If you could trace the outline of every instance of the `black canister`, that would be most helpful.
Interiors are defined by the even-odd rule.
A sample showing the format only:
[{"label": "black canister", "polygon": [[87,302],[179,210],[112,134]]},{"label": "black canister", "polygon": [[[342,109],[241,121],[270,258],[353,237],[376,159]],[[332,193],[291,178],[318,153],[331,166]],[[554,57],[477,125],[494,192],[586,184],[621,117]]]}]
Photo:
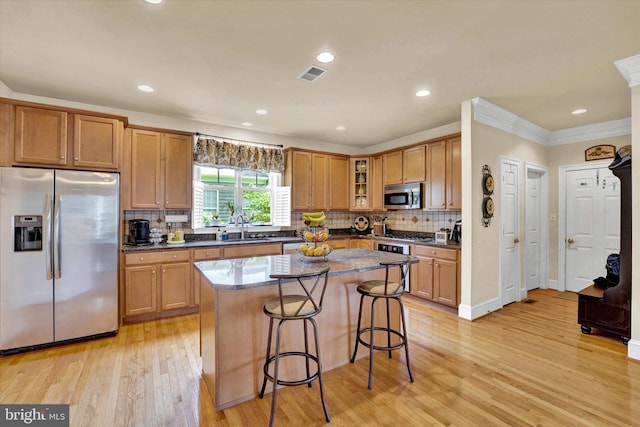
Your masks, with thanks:
[{"label": "black canister", "polygon": [[129,220],[129,243],[134,244],[149,243],[149,233],[150,229],[148,220],[140,219]]}]

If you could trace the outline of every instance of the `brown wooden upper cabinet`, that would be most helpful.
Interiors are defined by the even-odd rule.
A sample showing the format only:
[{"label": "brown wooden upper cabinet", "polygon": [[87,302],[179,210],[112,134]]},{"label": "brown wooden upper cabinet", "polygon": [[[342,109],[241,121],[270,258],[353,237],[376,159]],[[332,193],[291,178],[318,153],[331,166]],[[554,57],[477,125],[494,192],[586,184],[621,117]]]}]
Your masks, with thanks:
[{"label": "brown wooden upper cabinet", "polygon": [[349,180],[349,157],[297,150],[287,150],[286,157],[285,185],[291,186],[292,204],[292,210],[347,210],[349,206],[348,186]]},{"label": "brown wooden upper cabinet", "polygon": [[349,210],[349,179],[350,162],[348,157],[330,156],[329,161],[328,181],[329,185],[328,197],[329,199],[329,210]]},{"label": "brown wooden upper cabinet", "polygon": [[371,157],[371,163],[370,180],[371,184],[370,195],[370,206],[372,210],[384,210],[383,185],[383,155],[378,155]]},{"label": "brown wooden upper cabinet", "polygon": [[119,170],[119,156],[124,124],[120,119],[82,114],[59,110],[36,107],[16,105],[14,115],[14,164],[21,164],[96,170]]},{"label": "brown wooden upper cabinet", "polygon": [[403,176],[403,152],[401,150],[383,154],[383,185],[401,184]]},{"label": "brown wooden upper cabinet", "polygon": [[383,154],[383,181],[384,185],[389,185],[413,182],[423,182],[425,179],[425,145],[420,145],[405,149]]},{"label": "brown wooden upper cabinet", "polygon": [[408,148],[403,150],[403,183],[416,182],[423,182],[425,179],[425,146],[423,145]]},{"label": "brown wooden upper cabinet", "polygon": [[462,209],[462,202],[461,179],[462,175],[461,154],[461,137],[459,136],[447,140],[446,144],[447,156],[446,198],[447,202],[447,209],[454,209],[458,210]]},{"label": "brown wooden upper cabinet", "polygon": [[125,208],[138,209],[191,209],[192,169],[192,138],[191,134],[168,133],[146,129],[131,128],[127,130],[125,149],[126,172],[130,177],[130,203],[123,201]]},{"label": "brown wooden upper cabinet", "polygon": [[123,132],[123,126],[121,121],[115,119],[103,117],[73,114],[73,158],[71,163],[77,167],[96,169],[110,169],[117,170],[119,166],[119,155]]},{"label": "brown wooden upper cabinet", "polygon": [[456,137],[427,144],[426,149],[427,157],[425,203],[427,209],[434,210],[457,210],[461,209],[461,137]]}]

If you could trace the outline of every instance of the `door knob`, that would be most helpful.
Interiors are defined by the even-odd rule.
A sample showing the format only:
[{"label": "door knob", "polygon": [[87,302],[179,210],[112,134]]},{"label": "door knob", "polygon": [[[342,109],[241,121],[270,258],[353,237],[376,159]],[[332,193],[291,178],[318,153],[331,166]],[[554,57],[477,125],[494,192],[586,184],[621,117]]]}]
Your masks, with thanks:
[{"label": "door knob", "polygon": [[514,244],[520,243],[519,242],[519,238],[517,237],[515,238],[514,239]]},{"label": "door knob", "polygon": [[575,241],[571,238],[568,238],[567,241],[568,244],[573,244],[574,242]]}]

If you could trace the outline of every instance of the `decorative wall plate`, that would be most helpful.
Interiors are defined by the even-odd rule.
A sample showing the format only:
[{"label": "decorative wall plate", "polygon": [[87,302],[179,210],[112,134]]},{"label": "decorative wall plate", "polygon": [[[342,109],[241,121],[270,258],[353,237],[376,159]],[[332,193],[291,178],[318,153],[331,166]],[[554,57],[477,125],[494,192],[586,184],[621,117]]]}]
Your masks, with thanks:
[{"label": "decorative wall plate", "polygon": [[490,195],[492,195],[494,191],[495,186],[495,182],[493,178],[490,166],[486,164],[482,166],[482,189],[483,193],[482,210],[482,216],[481,220],[484,227],[488,227],[490,225],[491,219],[494,213],[494,203]]},{"label": "decorative wall plate", "polygon": [[493,217],[494,213],[494,203],[491,197],[485,197],[483,200],[482,204],[483,218],[489,218]]},{"label": "decorative wall plate", "polygon": [[485,195],[489,195],[493,194],[495,183],[493,178],[491,174],[487,174],[483,176],[482,186],[483,188],[483,192]]}]

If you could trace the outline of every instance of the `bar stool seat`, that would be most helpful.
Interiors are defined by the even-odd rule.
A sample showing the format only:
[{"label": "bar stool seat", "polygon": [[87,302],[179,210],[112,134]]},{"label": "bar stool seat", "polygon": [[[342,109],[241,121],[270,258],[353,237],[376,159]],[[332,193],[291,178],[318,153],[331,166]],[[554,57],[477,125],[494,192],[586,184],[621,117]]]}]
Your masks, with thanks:
[{"label": "bar stool seat", "polygon": [[[407,279],[411,259],[407,256],[405,260],[390,262],[383,262],[379,264],[385,267],[385,279],[365,281],[357,286],[357,292],[361,294],[354,352],[349,362],[354,363],[356,357],[359,343],[369,348],[369,366],[368,389],[372,389],[373,361],[373,350],[388,351],[389,358],[392,358],[392,351],[404,347],[407,367],[410,381],[414,381],[410,366],[406,323],[403,304],[401,298],[404,293],[405,284]],[[399,304],[401,319],[401,330],[392,329],[390,325],[390,310],[389,303],[392,299]],[[386,302],[386,326],[376,326],[374,321],[375,317],[375,302],[381,298]],[[371,297],[370,327],[361,328],[363,306],[365,297]],[[374,331],[382,331],[387,333],[387,345],[374,343]],[[398,282],[391,281],[389,277],[390,269],[395,266],[399,267],[400,278]],[[392,344],[392,336],[396,337],[396,343]],[[368,334],[368,340],[364,339]]]},{"label": "bar stool seat", "polygon": [[[276,401],[278,385],[291,386],[306,384],[310,387],[312,382],[317,379],[319,382],[320,394],[326,421],[331,422],[325,400],[317,323],[313,317],[320,313],[328,279],[329,265],[313,272],[296,274],[273,274],[269,277],[278,279],[278,287],[279,297],[266,302],[263,307],[263,311],[269,318],[269,328],[267,349],[265,361],[263,368],[264,378],[259,397],[264,398],[267,381],[273,382],[272,405],[269,426],[273,427],[276,409]],[[281,352],[281,330],[285,321],[302,320],[304,329],[304,350]],[[279,379],[279,368],[280,360],[291,357],[301,357],[305,359],[306,376],[291,380]],[[307,322],[312,323],[315,342],[315,354],[310,353],[307,329]],[[274,320],[279,320],[276,333],[275,354],[271,354],[272,337]],[[297,287],[298,294],[285,294],[284,289],[287,284]],[[310,363],[315,363],[316,370],[312,373]],[[271,375],[269,367],[273,364],[274,369]]]}]

